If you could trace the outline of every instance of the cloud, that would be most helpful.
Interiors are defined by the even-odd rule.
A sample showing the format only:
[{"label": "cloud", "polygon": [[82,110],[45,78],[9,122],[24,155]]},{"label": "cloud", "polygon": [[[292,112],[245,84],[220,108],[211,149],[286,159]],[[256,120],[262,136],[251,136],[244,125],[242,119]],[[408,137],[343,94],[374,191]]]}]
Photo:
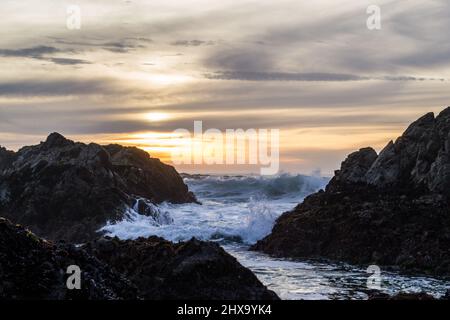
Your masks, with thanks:
[{"label": "cloud", "polygon": [[114,81],[106,79],[92,79],[88,80],[84,79],[57,79],[53,80],[35,79],[26,79],[24,80],[20,80],[8,82],[0,82],[0,96],[20,96],[24,97],[33,96],[57,96],[80,95],[84,95],[108,93],[114,93],[121,92]]},{"label": "cloud", "polygon": [[48,46],[41,45],[27,48],[13,49],[0,49],[0,56],[4,57],[13,58],[27,58],[41,60],[49,61],[61,65],[71,65],[86,64],[90,64],[90,62],[86,60],[72,58],[54,57],[47,57],[52,55],[64,52],[75,52],[72,50],[63,50],[59,48]]},{"label": "cloud", "polygon": [[100,45],[103,49],[109,51],[117,53],[126,53],[130,51],[135,50],[139,48],[145,48],[145,46],[137,44],[132,44],[124,42],[108,42]]},{"label": "cloud", "polygon": [[213,41],[192,40],[178,40],[173,42],[172,41],[171,45],[176,46],[195,47],[204,45],[209,46],[217,44]]},{"label": "cloud", "polygon": [[57,48],[48,46],[36,46],[34,47],[25,48],[17,49],[0,49],[0,56],[7,57],[25,57],[38,59],[42,58],[43,55],[53,54],[61,52],[61,50]]},{"label": "cloud", "polygon": [[139,37],[129,37],[125,38],[111,41],[85,40],[67,40],[59,38],[53,38],[56,44],[72,46],[76,46],[79,51],[84,47],[95,47],[100,48],[107,51],[118,53],[126,53],[137,49],[141,49],[147,47],[143,44],[147,44],[153,42],[153,40],[149,38]]},{"label": "cloud", "polygon": [[277,72],[264,72],[242,71],[219,71],[219,72],[204,74],[205,78],[215,80],[230,80],[253,81],[294,81],[317,82],[336,82],[359,81],[375,80],[396,81],[434,81],[436,80],[443,81],[446,79],[440,78],[429,78],[409,76],[383,76],[379,77],[369,76],[363,76],[350,74],[328,73],[299,73]]},{"label": "cloud", "polygon": [[81,59],[63,58],[51,58],[47,59],[47,60],[52,62],[56,64],[63,65],[71,65],[88,64],[92,64],[89,61]]}]

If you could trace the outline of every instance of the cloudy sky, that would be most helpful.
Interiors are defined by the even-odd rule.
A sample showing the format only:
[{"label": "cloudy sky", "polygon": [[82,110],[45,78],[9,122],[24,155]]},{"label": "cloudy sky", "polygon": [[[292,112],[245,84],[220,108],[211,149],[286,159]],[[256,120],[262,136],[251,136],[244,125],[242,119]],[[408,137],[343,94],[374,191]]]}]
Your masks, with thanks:
[{"label": "cloudy sky", "polygon": [[[54,130],[76,140],[104,143],[117,142],[139,146],[168,161],[170,151],[176,144],[171,133],[178,128],[192,129],[194,120],[202,120],[204,128],[232,129],[237,128],[278,128],[281,134],[281,168],[286,171],[307,173],[320,168],[324,174],[330,174],[350,151],[370,145],[378,150],[404,130],[408,123],[428,111],[438,111],[450,104],[450,5],[448,0],[377,0],[276,0],[177,0],[71,0],[2,0],[0,6],[2,17],[0,21],[0,145],[16,150],[24,145],[37,143]],[[369,30],[366,25],[368,5],[377,5],[381,8],[382,30]],[[67,28],[67,7],[76,4],[81,10],[81,29]],[[244,168],[198,166],[184,169],[203,172],[248,170]]]}]

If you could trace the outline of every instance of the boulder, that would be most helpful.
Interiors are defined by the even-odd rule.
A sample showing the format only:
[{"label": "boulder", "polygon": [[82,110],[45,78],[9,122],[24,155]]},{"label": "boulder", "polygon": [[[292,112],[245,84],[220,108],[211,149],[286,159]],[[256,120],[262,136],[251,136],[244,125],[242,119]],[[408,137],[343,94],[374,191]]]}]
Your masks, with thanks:
[{"label": "boulder", "polygon": [[[198,241],[194,239],[185,243],[175,244],[156,237],[145,239],[122,241],[115,238],[104,238],[79,246],[61,242],[55,243],[39,238],[30,231],[18,225],[14,225],[6,219],[0,218],[0,300],[21,300],[25,299],[52,300],[82,299],[87,300],[126,300],[146,299],[150,300],[171,299],[190,300],[194,299],[215,300],[233,300],[237,299],[254,300],[275,300],[279,298],[258,281],[252,272],[241,265],[237,261],[216,244]],[[80,289],[69,289],[67,283],[73,275],[70,266],[77,266],[80,271]]]},{"label": "boulder", "polygon": [[15,157],[15,153],[12,151],[10,151],[0,146],[0,172],[11,166],[12,162],[13,162]]},{"label": "boulder", "polygon": [[[47,300],[80,299],[102,300],[111,299],[137,299],[137,289],[125,278],[91,255],[82,250],[71,245],[61,244],[54,244],[39,238],[21,226],[11,224],[8,220],[0,218],[0,300],[42,299]],[[81,277],[81,290],[69,290],[66,284],[69,275],[67,271],[70,265],[76,265],[82,270]]]},{"label": "boulder", "polygon": [[432,113],[427,114],[409,126],[403,135],[394,142],[390,142],[377,156],[373,149],[366,148],[349,155],[325,189],[308,197],[292,211],[285,213],[279,217],[270,235],[255,244],[252,249],[283,257],[330,259],[365,265],[374,264],[392,267],[403,271],[445,276],[450,276],[450,162],[449,155],[450,107],[435,118]]},{"label": "boulder", "polygon": [[145,152],[136,148],[111,145],[103,147],[93,143],[89,144],[77,143],[67,139],[58,133],[53,133],[43,142],[38,145],[25,147],[15,153],[0,151],[0,214],[17,223],[25,225],[38,235],[51,240],[65,240],[78,243],[94,239],[100,235],[97,231],[107,223],[122,219],[137,199],[144,198],[150,203],[158,203],[164,201],[179,203],[197,201],[173,167],[163,164],[160,160],[152,158]]},{"label": "boulder", "polygon": [[204,242],[193,239],[187,242],[175,244],[158,237],[142,238],[124,241],[114,238],[107,237],[84,245],[85,249],[126,277],[138,287],[140,296],[145,299],[218,300],[274,300],[278,299],[275,293],[267,289],[256,277],[251,271],[244,267],[233,257],[227,253],[217,244],[210,242]]},{"label": "boulder", "polygon": [[385,188],[401,190],[403,192],[432,192],[450,195],[450,108],[446,108],[436,118],[433,113],[428,113],[410,125],[404,133],[395,142],[390,141],[377,157],[373,149],[367,147],[352,154],[342,163],[341,170],[337,171],[329,186],[334,188],[351,183],[361,183],[373,186],[377,188]]}]

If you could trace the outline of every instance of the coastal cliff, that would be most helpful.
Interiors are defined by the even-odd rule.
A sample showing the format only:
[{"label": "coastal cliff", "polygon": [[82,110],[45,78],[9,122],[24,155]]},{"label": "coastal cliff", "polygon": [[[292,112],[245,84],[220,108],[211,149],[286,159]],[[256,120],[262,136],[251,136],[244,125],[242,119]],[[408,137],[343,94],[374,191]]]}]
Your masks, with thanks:
[{"label": "coastal cliff", "polygon": [[436,117],[430,112],[411,124],[401,137],[389,143],[378,155],[372,148],[364,148],[348,156],[325,189],[308,197],[294,209],[279,217],[270,235],[256,243],[251,249],[282,257],[330,259],[365,265],[372,264],[386,265],[403,271],[408,271],[450,276],[450,108],[447,108]]}]

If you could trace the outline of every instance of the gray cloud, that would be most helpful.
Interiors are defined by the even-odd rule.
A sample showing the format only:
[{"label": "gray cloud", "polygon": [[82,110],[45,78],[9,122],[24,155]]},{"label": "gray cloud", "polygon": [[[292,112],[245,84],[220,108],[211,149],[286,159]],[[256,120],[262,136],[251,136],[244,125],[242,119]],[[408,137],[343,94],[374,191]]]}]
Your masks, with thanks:
[{"label": "gray cloud", "polygon": [[0,56],[7,57],[21,57],[36,58],[36,59],[40,58],[44,55],[53,54],[61,52],[61,50],[57,48],[48,46],[37,46],[33,47],[17,49],[0,49]]},{"label": "gray cloud", "polygon": [[138,49],[147,47],[143,44],[147,44],[153,42],[153,40],[148,38],[140,37],[129,37],[125,38],[111,41],[102,41],[90,39],[86,40],[67,40],[59,38],[53,38],[54,42],[58,44],[72,46],[76,46],[78,50],[79,50],[85,47],[93,47],[100,48],[107,51],[118,53],[126,53]]},{"label": "gray cloud", "polygon": [[52,62],[56,64],[63,65],[73,65],[88,64],[92,64],[89,61],[81,59],[63,58],[51,58],[47,59],[47,60]]},{"label": "gray cloud", "polygon": [[121,91],[114,81],[106,79],[92,79],[88,80],[80,79],[58,79],[54,80],[32,79],[27,79],[10,82],[0,82],[0,96],[56,96],[79,95],[83,95],[109,93],[117,93]]},{"label": "gray cloud", "polygon": [[65,50],[51,46],[47,46],[41,45],[27,48],[13,49],[0,49],[0,56],[4,57],[13,58],[27,58],[41,60],[49,61],[61,65],[70,65],[89,64],[90,62],[86,60],[70,58],[58,57],[47,57],[52,55],[65,52],[70,52],[72,53],[76,51],[70,50]]},{"label": "gray cloud", "polygon": [[295,81],[318,82],[332,82],[361,81],[374,80],[397,81],[436,81],[434,80],[444,81],[445,79],[428,78],[409,76],[384,76],[378,77],[364,76],[349,74],[327,73],[299,73],[277,72],[263,72],[241,71],[220,71],[218,72],[205,74],[205,78],[216,80],[231,80],[254,81]]},{"label": "gray cloud", "polygon": [[195,47],[204,45],[209,46],[217,44],[213,41],[194,40],[178,40],[173,42],[172,41],[171,45],[176,46]]}]

